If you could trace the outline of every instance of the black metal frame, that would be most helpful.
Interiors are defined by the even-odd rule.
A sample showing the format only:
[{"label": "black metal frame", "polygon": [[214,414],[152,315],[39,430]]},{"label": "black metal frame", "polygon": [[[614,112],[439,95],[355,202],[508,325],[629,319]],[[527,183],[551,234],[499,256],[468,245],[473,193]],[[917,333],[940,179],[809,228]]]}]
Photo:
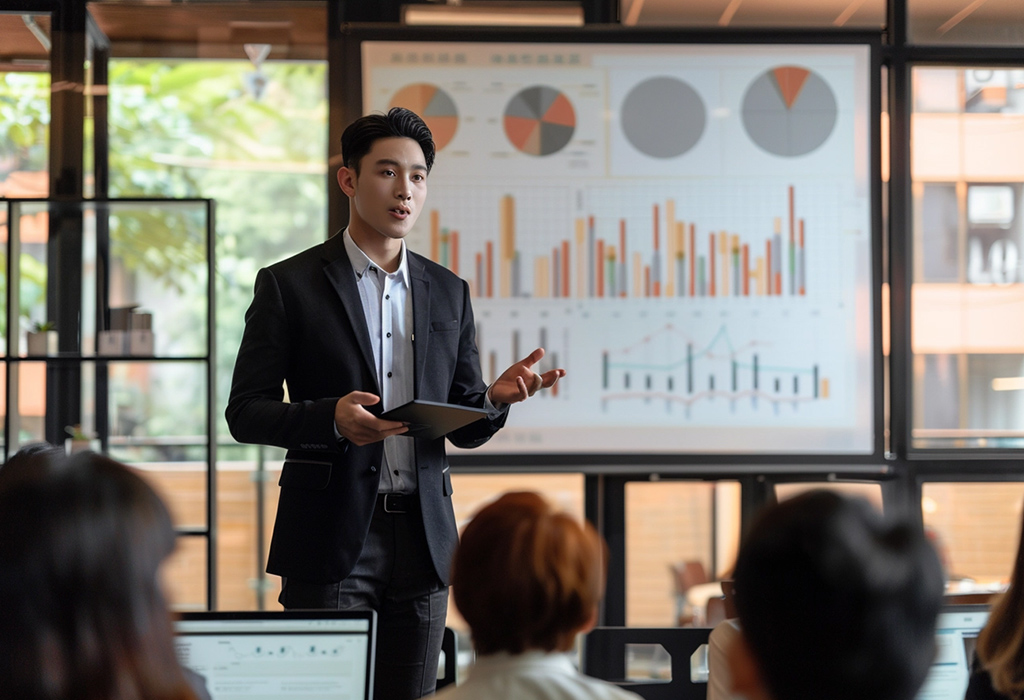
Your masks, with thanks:
[{"label": "black metal frame", "polygon": [[[514,466],[514,471],[570,471],[584,473],[585,511],[610,543],[609,584],[602,624],[625,624],[625,484],[633,480],[738,480],[742,485],[742,515],[744,529],[757,509],[774,498],[773,485],[782,481],[825,479],[878,481],[882,486],[886,503],[920,517],[921,488],[928,481],[1024,481],[1018,450],[922,450],[912,448],[912,351],[910,343],[910,299],[912,259],[910,153],[911,71],[917,65],[1024,65],[1019,47],[914,45],[908,42],[908,0],[887,0],[887,27],[879,32],[675,30],[626,30],[618,26],[619,0],[582,0],[586,28],[579,30],[529,30],[529,39],[556,35],[571,41],[636,41],[639,35],[670,42],[825,42],[856,37],[873,45],[872,113],[880,113],[880,71],[888,71],[887,93],[890,122],[890,178],[887,189],[888,221],[882,222],[882,186],[878,157],[872,165],[874,241],[882,240],[883,224],[887,224],[887,264],[883,271],[880,250],[872,251],[875,279],[888,272],[890,287],[891,351],[887,361],[891,391],[883,397],[883,360],[877,349],[875,399],[879,417],[888,404],[890,444],[869,457],[803,456],[782,457],[697,455],[659,460],[657,456],[634,456],[596,465],[592,457],[559,455]],[[339,230],[347,219],[347,202],[333,183],[338,169],[340,130],[361,111],[360,78],[358,44],[351,38],[379,32],[379,38],[396,39],[400,0],[372,4],[343,0],[327,0],[328,15],[329,115],[329,233]],[[84,84],[84,58],[92,51],[94,82],[103,85],[109,49],[79,0],[9,0],[4,10],[52,14],[53,48],[51,68],[54,82],[72,86]],[[53,199],[82,197],[84,94],[73,89],[54,92],[52,107],[50,168]],[[107,193],[105,97],[93,95],[96,130],[96,195],[102,199]],[[448,41],[469,33],[475,41],[506,40],[517,31],[419,29],[416,36]],[[504,458],[456,455],[452,461],[459,472],[487,472],[510,467]],[[210,553],[215,552],[215,471],[208,473]],[[57,413],[76,410],[68,397],[48,397]],[[213,609],[216,575],[210,558],[207,601]],[[211,294],[209,342],[214,340],[214,317]],[[881,141],[876,128],[871,141],[877,155]],[[875,313],[875,336],[880,337],[881,314]],[[879,310],[880,284],[875,287],[874,309]],[[878,441],[885,427],[879,418]],[[211,376],[211,421],[213,384]]]}]

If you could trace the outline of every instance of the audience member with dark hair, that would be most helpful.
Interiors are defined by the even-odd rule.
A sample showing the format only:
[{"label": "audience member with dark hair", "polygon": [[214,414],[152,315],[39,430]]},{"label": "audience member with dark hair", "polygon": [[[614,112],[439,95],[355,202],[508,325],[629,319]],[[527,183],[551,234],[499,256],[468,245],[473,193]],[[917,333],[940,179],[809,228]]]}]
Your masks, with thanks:
[{"label": "audience member with dark hair", "polygon": [[120,463],[90,452],[48,464],[5,485],[0,494],[0,700],[195,700],[195,695],[175,656],[172,621],[158,579],[158,568],[175,546],[175,534],[167,507],[143,479]]},{"label": "audience member with dark hair", "polygon": [[12,455],[7,460],[0,468],[0,490],[12,487],[25,480],[37,478],[47,473],[57,465],[62,463],[66,457],[65,449],[46,442],[37,442],[25,445]]},{"label": "audience member with dark hair", "polygon": [[1024,700],[1024,539],[1019,544],[1009,586],[1006,592],[993,603],[987,624],[978,637],[974,660],[965,700]]},{"label": "audience member with dark hair", "polygon": [[925,679],[935,652],[935,620],[942,603],[943,575],[937,555],[919,527],[909,522],[891,522],[864,500],[821,490],[808,492],[770,508],[757,518],[740,550],[735,570],[735,600],[742,629],[730,648],[729,659],[734,691],[750,700],[912,700]]},{"label": "audience member with dark hair", "polygon": [[567,655],[578,633],[589,630],[595,623],[605,578],[606,549],[600,537],[588,523],[580,524],[569,514],[555,511],[540,495],[529,492],[508,493],[479,511],[465,528],[452,565],[452,592],[455,604],[468,623],[478,657],[467,681],[456,687],[445,688],[436,697],[451,700],[486,698],[493,700],[517,700],[634,699],[638,696],[578,672]]}]

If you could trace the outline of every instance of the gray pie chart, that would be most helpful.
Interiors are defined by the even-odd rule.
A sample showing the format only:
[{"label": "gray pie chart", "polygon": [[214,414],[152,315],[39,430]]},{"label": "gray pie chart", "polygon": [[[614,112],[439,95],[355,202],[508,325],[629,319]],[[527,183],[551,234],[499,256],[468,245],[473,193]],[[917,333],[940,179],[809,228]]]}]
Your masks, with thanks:
[{"label": "gray pie chart", "polygon": [[805,68],[790,65],[772,68],[759,76],[748,89],[744,97],[741,110],[744,128],[753,142],[766,151],[778,156],[793,157],[805,155],[819,148],[831,134],[837,121],[837,103],[831,88],[818,74]]},{"label": "gray pie chart", "polygon": [[630,144],[640,152],[652,157],[665,159],[680,156],[693,148],[703,135],[707,120],[705,105],[701,97],[690,85],[674,77],[660,76],[643,81],[632,88],[626,96],[621,108],[620,116],[623,133]]}]

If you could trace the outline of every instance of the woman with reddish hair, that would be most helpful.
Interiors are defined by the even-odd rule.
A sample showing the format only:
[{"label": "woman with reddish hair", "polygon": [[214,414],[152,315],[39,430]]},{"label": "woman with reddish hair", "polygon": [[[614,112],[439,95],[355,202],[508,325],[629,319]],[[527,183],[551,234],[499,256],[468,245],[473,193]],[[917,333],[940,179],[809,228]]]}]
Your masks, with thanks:
[{"label": "woman with reddish hair", "polygon": [[578,672],[566,653],[572,648],[577,634],[593,628],[604,589],[606,546],[591,525],[577,522],[570,514],[556,511],[535,492],[508,493],[478,512],[465,529],[453,561],[452,590],[455,604],[469,625],[478,658],[466,682],[443,690],[436,696],[445,700],[484,698],[491,700],[636,700],[638,696]]}]

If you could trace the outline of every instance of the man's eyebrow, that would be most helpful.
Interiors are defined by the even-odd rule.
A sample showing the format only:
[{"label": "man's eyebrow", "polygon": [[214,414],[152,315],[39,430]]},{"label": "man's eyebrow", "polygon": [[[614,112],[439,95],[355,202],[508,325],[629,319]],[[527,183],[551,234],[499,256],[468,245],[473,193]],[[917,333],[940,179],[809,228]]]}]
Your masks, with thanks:
[{"label": "man's eyebrow", "polygon": [[[398,161],[391,159],[383,158],[376,162],[376,166],[388,166],[399,167],[402,165]],[[426,164],[417,163],[410,166],[411,169],[418,170],[427,171]]]}]

